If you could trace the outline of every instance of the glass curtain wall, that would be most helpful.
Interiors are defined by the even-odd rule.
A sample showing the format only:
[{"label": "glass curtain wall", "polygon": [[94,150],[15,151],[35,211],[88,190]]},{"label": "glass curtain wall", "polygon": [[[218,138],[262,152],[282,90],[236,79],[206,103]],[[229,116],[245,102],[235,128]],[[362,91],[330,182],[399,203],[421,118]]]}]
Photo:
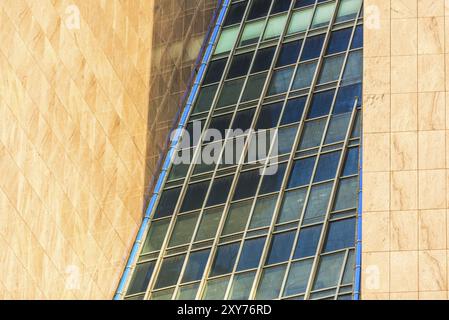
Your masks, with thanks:
[{"label": "glass curtain wall", "polygon": [[[178,154],[188,154],[186,163],[173,162],[158,201],[127,288],[125,299],[233,299],[353,299],[356,231],[359,182],[359,154],[361,127],[362,57],[363,33],[362,0],[245,0],[231,2],[188,121],[186,132],[199,132],[194,140],[183,137]],[[276,134],[266,141],[266,153],[255,160],[249,156],[258,135],[267,130]],[[213,150],[212,161],[196,161],[206,151]],[[208,128],[221,133],[219,138],[211,139]],[[223,161],[229,150],[233,152],[230,161]],[[233,134],[227,129],[241,129],[240,134]]]}]

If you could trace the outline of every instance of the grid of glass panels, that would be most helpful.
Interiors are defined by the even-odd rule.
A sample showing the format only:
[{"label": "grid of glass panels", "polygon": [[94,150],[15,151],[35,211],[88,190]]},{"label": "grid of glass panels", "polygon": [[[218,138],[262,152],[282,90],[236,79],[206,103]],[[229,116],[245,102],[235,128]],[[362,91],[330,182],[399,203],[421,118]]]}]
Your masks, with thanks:
[{"label": "grid of glass panels", "polygon": [[[204,133],[187,143],[183,143],[179,153],[188,151],[192,164],[173,164],[156,207],[124,299],[351,299],[353,294],[361,116],[361,97],[363,33],[362,0],[247,0],[232,1],[186,128],[189,133],[196,127]],[[275,129],[276,135],[269,143],[266,156],[251,162],[247,156],[255,137],[243,132],[250,128],[258,132]],[[214,128],[223,134],[228,129],[243,129],[240,135],[228,135],[217,141],[205,134],[207,128]],[[223,164],[220,159],[239,142],[244,145],[242,152],[233,155],[234,163]],[[195,163],[195,159],[207,148],[214,149],[213,164]],[[274,168],[276,173],[272,175],[260,174]],[[274,154],[274,139],[279,147]]]}]

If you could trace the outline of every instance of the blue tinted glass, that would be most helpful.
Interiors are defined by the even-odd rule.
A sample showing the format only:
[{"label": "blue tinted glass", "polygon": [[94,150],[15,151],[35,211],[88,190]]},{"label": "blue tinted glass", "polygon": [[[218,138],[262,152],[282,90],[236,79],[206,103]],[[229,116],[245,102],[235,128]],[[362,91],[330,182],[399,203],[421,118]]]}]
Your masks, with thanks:
[{"label": "blue tinted glass", "polygon": [[335,90],[330,90],[318,93],[314,95],[308,116],[308,120],[309,119],[320,117],[329,114],[330,109],[332,104],[335,92]]},{"label": "blue tinted glass", "polygon": [[175,189],[164,190],[162,193],[158,206],[154,215],[155,219],[164,217],[172,215],[174,210],[181,191],[181,188],[173,188]]},{"label": "blue tinted glass", "polygon": [[[294,125],[296,126],[280,128],[278,132],[278,155],[282,155],[291,152],[298,129],[298,126]],[[272,157],[274,152],[273,150],[272,155]]]},{"label": "blue tinted glass", "polygon": [[262,184],[260,190],[259,194],[265,194],[274,192],[280,190],[284,177],[287,165],[285,164],[286,163],[278,165],[274,166],[274,165],[269,167],[270,171],[273,170],[276,172],[274,174],[266,175],[264,176]]},{"label": "blue tinted glass", "polygon": [[333,222],[330,224],[325,246],[324,251],[327,252],[335,251],[346,248],[353,247],[355,243],[355,232],[356,218]]},{"label": "blue tinted glass", "polygon": [[286,68],[275,71],[271,80],[270,87],[268,93],[268,95],[273,95],[283,93],[287,91],[288,89],[293,75],[294,67],[289,67],[287,68]]},{"label": "blue tinted glass", "polygon": [[350,112],[353,110],[356,99],[356,97],[359,97],[358,106],[362,105],[361,104],[362,91],[362,87],[361,83],[357,83],[357,84],[341,87],[337,95],[336,102],[334,107],[333,114],[337,114]]},{"label": "blue tinted glass", "polygon": [[316,70],[317,65],[317,61],[316,60],[314,61],[308,62],[300,64],[299,66],[293,82],[292,90],[302,89],[305,88],[310,87],[314,77]]},{"label": "blue tinted glass", "polygon": [[208,250],[199,251],[191,253],[182,280],[182,282],[189,282],[199,280],[202,278],[204,271],[206,265],[210,254],[210,249],[206,249]]},{"label": "blue tinted glass", "polygon": [[155,261],[153,261],[140,264],[136,265],[136,267],[132,278],[126,294],[131,295],[146,291],[149,282],[153,273],[154,268],[155,264]]},{"label": "blue tinted glass", "polygon": [[253,171],[248,171],[241,173],[237,184],[236,189],[233,200],[245,199],[254,196],[257,190],[258,184],[260,177],[259,170],[251,170]]},{"label": "blue tinted glass", "polygon": [[232,60],[228,74],[227,79],[239,77],[247,74],[249,70],[254,52],[249,52],[251,53],[247,53],[239,55],[234,56]]},{"label": "blue tinted glass", "polygon": [[223,59],[217,60],[211,62],[206,73],[203,83],[203,85],[217,82],[221,79],[227,62],[227,58]]},{"label": "blue tinted glass", "polygon": [[258,239],[247,240],[245,241],[239,261],[238,265],[237,270],[238,271],[246,270],[258,267],[264,246],[266,238],[256,238]]},{"label": "blue tinted glass", "polygon": [[273,105],[264,106],[261,111],[256,125],[256,130],[259,130],[272,128],[277,126],[281,112],[282,112],[283,102],[278,102],[280,103],[271,104]]},{"label": "blue tinted glass", "polygon": [[351,44],[351,49],[355,49],[360,48],[363,46],[363,27],[361,26],[357,26],[353,39],[352,46]]},{"label": "blue tinted glass", "polygon": [[272,9],[271,14],[278,13],[286,11],[290,8],[290,3],[291,5],[292,0],[275,0]]},{"label": "blue tinted glass", "polygon": [[301,120],[304,110],[306,101],[306,97],[299,97],[301,98],[292,99],[288,100],[282,117],[281,125],[284,125],[292,123],[298,122]]},{"label": "blue tinted glass", "polygon": [[277,234],[273,236],[267,260],[266,265],[279,263],[286,261],[290,258],[291,251],[296,231],[288,232],[287,233]]},{"label": "blue tinted glass", "polygon": [[254,117],[255,111],[255,109],[250,109],[248,110],[242,111],[237,113],[231,129],[234,130],[240,129],[244,132],[250,128]]},{"label": "blue tinted glass", "polygon": [[299,147],[299,150],[304,150],[310,148],[317,147],[321,143],[324,130],[326,123],[326,119],[319,119],[314,121],[310,121],[305,124],[304,130]]},{"label": "blue tinted glass", "polygon": [[207,206],[211,206],[219,204],[224,203],[226,202],[231,185],[233,180],[233,176],[229,176],[220,178],[214,180],[209,196],[207,203]]},{"label": "blue tinted glass", "polygon": [[352,32],[352,28],[348,28],[342,30],[334,31],[331,35],[331,36],[327,50],[327,54],[333,54],[339,52],[346,51],[348,47],[350,39]]},{"label": "blue tinted glass", "polygon": [[318,225],[310,228],[305,228],[300,231],[299,239],[296,247],[294,255],[294,259],[305,258],[303,257],[315,256],[319,240],[321,235],[322,225]]},{"label": "blue tinted glass", "polygon": [[203,182],[189,185],[186,194],[181,208],[181,212],[185,212],[197,209],[202,207],[204,199],[206,195],[209,184],[209,181]]},{"label": "blue tinted glass", "polygon": [[353,82],[361,82],[362,80],[362,71],[363,61],[362,52],[363,51],[359,50],[358,51],[354,51],[349,54],[347,62],[345,71],[343,75],[343,79],[344,83]]},{"label": "blue tinted glass", "polygon": [[318,36],[310,37],[306,39],[303,51],[301,55],[301,59],[299,60],[303,61],[312,59],[316,58],[320,56],[324,41],[325,37],[325,35],[320,35]]},{"label": "blue tinted glass", "polygon": [[315,0],[296,0],[295,7],[296,8],[304,7],[310,5],[314,4],[315,2]]},{"label": "blue tinted glass", "polygon": [[260,49],[257,53],[253,65],[251,72],[254,73],[267,70],[270,68],[276,49],[276,47],[269,47],[271,48]]},{"label": "blue tinted glass", "polygon": [[179,275],[181,271],[185,257],[185,255],[178,256],[170,257],[164,259],[156,282],[155,289],[158,289],[171,286],[177,283]]},{"label": "blue tinted glass", "polygon": [[343,176],[347,176],[354,175],[358,173],[359,157],[359,149],[357,148],[350,148],[348,152],[346,159],[345,166],[343,172]]},{"label": "blue tinted glass", "polygon": [[335,177],[339,162],[341,153],[340,151],[337,152],[329,153],[321,155],[319,160],[317,169],[316,174],[314,179],[314,183],[334,179]]},{"label": "blue tinted glass", "polygon": [[253,0],[252,5],[248,16],[248,20],[254,19],[265,16],[267,15],[271,5],[271,0]]},{"label": "blue tinted glass", "polygon": [[227,26],[241,22],[246,8],[247,2],[241,2],[233,4],[232,4],[226,17],[226,19],[223,26]]},{"label": "blue tinted glass", "polygon": [[231,273],[233,269],[240,245],[240,242],[226,245],[218,247],[210,275],[211,277],[224,274]]},{"label": "blue tinted glass", "polygon": [[295,42],[290,42],[286,43],[282,46],[276,66],[279,67],[296,63],[299,56],[300,48],[301,50],[302,41],[293,41]]},{"label": "blue tinted glass", "polygon": [[288,184],[288,188],[293,188],[301,186],[308,185],[310,181],[314,167],[316,158],[312,157],[304,159],[295,161],[290,177],[289,183]]}]

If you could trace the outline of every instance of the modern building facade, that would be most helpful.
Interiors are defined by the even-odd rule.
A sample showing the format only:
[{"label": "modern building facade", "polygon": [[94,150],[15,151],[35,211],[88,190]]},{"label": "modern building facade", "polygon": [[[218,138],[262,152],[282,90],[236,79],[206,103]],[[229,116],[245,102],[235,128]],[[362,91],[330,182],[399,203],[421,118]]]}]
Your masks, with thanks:
[{"label": "modern building facade", "polygon": [[[349,299],[359,295],[356,271],[356,244],[358,219],[359,167],[362,95],[363,20],[361,0],[319,1],[252,0],[248,1],[224,1],[203,65],[184,111],[180,127],[187,129],[176,137],[160,180],[117,294],[116,298],[137,299]],[[268,139],[260,139],[268,132],[273,133]],[[204,157],[211,154],[212,162],[206,162]]]}]

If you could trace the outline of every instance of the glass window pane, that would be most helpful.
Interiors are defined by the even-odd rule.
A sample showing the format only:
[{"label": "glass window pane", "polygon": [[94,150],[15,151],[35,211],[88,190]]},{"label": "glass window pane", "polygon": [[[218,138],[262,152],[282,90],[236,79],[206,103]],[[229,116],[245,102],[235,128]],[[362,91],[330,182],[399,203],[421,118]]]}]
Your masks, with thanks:
[{"label": "glass window pane", "polygon": [[297,245],[295,251],[294,255],[294,259],[298,259],[308,257],[315,256],[322,229],[322,225],[317,225],[319,226],[314,226],[309,228],[305,228],[301,229]]},{"label": "glass window pane", "polygon": [[287,164],[285,163],[283,164],[278,164],[270,166],[268,170],[275,171],[275,173],[270,175],[266,174],[263,178],[263,179],[259,192],[260,195],[276,192],[280,190],[285,174]]},{"label": "glass window pane", "polygon": [[337,116],[332,116],[327,133],[325,141],[325,144],[330,144],[342,141],[344,141],[345,137],[346,137],[350,120],[351,114],[349,113],[345,113],[347,114],[335,115]]},{"label": "glass window pane", "polygon": [[358,174],[359,168],[359,149],[357,148],[352,148],[350,149],[349,149],[346,157],[345,166],[343,172],[343,176],[348,176]]},{"label": "glass window pane", "polygon": [[229,244],[227,245],[219,246],[217,250],[212,268],[210,275],[212,277],[229,273],[233,271],[234,264],[237,257],[238,251],[240,246],[240,242]]},{"label": "glass window pane", "polygon": [[332,179],[335,179],[337,169],[340,161],[341,151],[334,152],[321,155],[318,164],[317,169],[314,180],[314,183],[316,183]]},{"label": "glass window pane", "polygon": [[291,191],[285,193],[281,209],[277,223],[283,223],[295,220],[299,220],[304,206],[305,200],[307,193],[307,189],[302,189]]},{"label": "glass window pane", "polygon": [[361,82],[362,80],[362,71],[363,61],[362,52],[363,51],[360,50],[356,51],[350,52],[343,77],[343,81],[344,83],[355,82]]},{"label": "glass window pane", "polygon": [[282,112],[283,102],[279,102],[277,103],[276,103],[264,106],[262,108],[259,115],[256,126],[256,130],[260,130],[273,128],[277,126],[281,112]]},{"label": "glass window pane", "polygon": [[316,28],[321,27],[328,25],[333,15],[336,3],[334,2],[330,2],[332,3],[329,3],[318,5],[315,14],[312,24],[312,28]]},{"label": "glass window pane", "polygon": [[250,295],[256,272],[249,272],[247,273],[239,274],[235,276],[231,289],[229,297],[230,300],[248,300]]},{"label": "glass window pane", "polygon": [[342,0],[337,14],[336,22],[340,22],[353,19],[356,18],[357,15],[360,9],[362,2],[362,0]]},{"label": "glass window pane", "polygon": [[325,36],[325,34],[321,35],[310,37],[307,38],[302,52],[300,61],[310,60],[319,57],[321,53],[324,42]]},{"label": "glass window pane", "polygon": [[285,15],[280,15],[272,17],[269,19],[267,25],[263,39],[265,40],[270,39],[276,38],[280,36],[284,30],[288,15],[284,14]]},{"label": "glass window pane", "polygon": [[141,264],[137,264],[128,288],[126,294],[127,295],[131,295],[139,293],[146,291],[154,269],[155,261],[143,263]]},{"label": "glass window pane", "polygon": [[274,235],[271,242],[267,260],[265,264],[267,265],[271,264],[275,264],[286,261],[290,258],[291,251],[296,233],[296,231],[293,231]]},{"label": "glass window pane", "polygon": [[347,50],[353,29],[351,28],[347,28],[345,29],[332,32],[327,49],[327,54],[332,54],[345,51]]},{"label": "glass window pane", "polygon": [[238,24],[237,26],[229,28],[223,29],[222,33],[221,34],[215,50],[215,54],[220,54],[222,53],[231,51],[234,46],[238,36],[240,27]]},{"label": "glass window pane", "polygon": [[192,252],[189,258],[182,280],[182,282],[189,282],[199,280],[202,278],[204,271],[206,265],[210,254],[210,249],[202,250],[203,251]]},{"label": "glass window pane", "polygon": [[321,119],[313,121],[306,122],[300,144],[299,150],[303,150],[319,146],[321,143],[327,119]]},{"label": "glass window pane", "polygon": [[250,229],[265,227],[269,226],[271,223],[275,208],[277,200],[278,195],[271,195],[273,196],[259,198],[257,199],[254,211],[251,220],[250,225]]},{"label": "glass window pane", "polygon": [[294,12],[292,16],[290,24],[288,29],[288,33],[289,35],[294,33],[306,31],[308,28],[312,19],[314,8],[308,8],[306,9]]},{"label": "glass window pane", "polygon": [[248,16],[248,20],[254,19],[266,16],[268,14],[271,4],[271,0],[254,0],[250,9]]},{"label": "glass window pane", "polygon": [[323,256],[322,255],[317,276],[312,290],[318,290],[337,286],[341,271],[342,265],[344,260],[345,252],[340,253],[331,255]]},{"label": "glass window pane", "polygon": [[155,292],[151,294],[150,300],[171,300],[174,291],[174,287],[170,289],[164,290]]},{"label": "glass window pane", "polygon": [[246,201],[237,203],[233,203],[230,208],[228,213],[222,235],[225,235],[237,233],[243,231],[247,223],[249,215],[250,214],[253,200]]},{"label": "glass window pane", "polygon": [[205,300],[223,300],[225,297],[226,291],[229,281],[230,277],[225,277],[223,278],[208,280],[207,282],[204,294],[202,299]]},{"label": "glass window pane", "polygon": [[260,21],[251,22],[246,24],[244,28],[244,29],[240,43],[240,46],[251,45],[249,44],[257,43],[264,28],[265,22],[265,20],[258,20]]},{"label": "glass window pane", "polygon": [[195,241],[200,241],[209,239],[214,238],[217,232],[218,226],[222,216],[223,208],[215,208],[204,211],[195,239]]},{"label": "glass window pane", "polygon": [[193,114],[199,113],[207,111],[211,108],[216,92],[218,88],[218,85],[214,85],[212,86],[202,87],[196,102],[193,110]]},{"label": "glass window pane", "polygon": [[145,242],[142,250],[142,254],[144,254],[160,250],[166,235],[167,230],[170,223],[170,219],[166,219],[162,220],[151,222],[150,228],[147,234]]},{"label": "glass window pane", "polygon": [[313,263],[313,259],[308,259],[310,260],[301,261],[293,263],[291,266],[284,292],[284,296],[288,296],[293,295],[300,294],[305,292],[307,288],[309,278]]},{"label": "glass window pane", "polygon": [[314,77],[316,71],[317,65],[317,61],[310,61],[312,62],[303,63],[298,66],[298,69],[293,82],[292,90],[302,89],[305,88],[310,87]]},{"label": "glass window pane", "polygon": [[237,184],[233,200],[238,200],[253,197],[256,193],[259,181],[261,176],[259,170],[252,170],[250,171],[246,171],[241,173]]},{"label": "glass window pane", "polygon": [[195,210],[201,208],[203,204],[207,191],[209,185],[209,181],[204,182],[192,184],[188,186],[184,200],[182,205],[181,212],[185,212]]},{"label": "glass window pane", "polygon": [[[286,154],[291,152],[298,129],[298,126],[293,126],[289,127],[286,127],[279,129],[278,134],[278,149],[276,153],[277,155],[281,155]],[[274,155],[273,151],[272,153],[272,157]]]},{"label": "glass window pane", "polygon": [[239,77],[246,75],[248,73],[252,60],[254,53],[255,52],[251,52],[247,53],[234,56],[231,63],[227,78],[228,79]]},{"label": "glass window pane", "polygon": [[341,180],[339,185],[335,202],[334,207],[334,211],[338,211],[342,210],[347,209],[357,208],[358,177],[353,177],[355,178],[345,179]]},{"label": "glass window pane", "polygon": [[238,102],[245,80],[246,79],[236,79],[238,80],[234,80],[226,82],[225,83],[221,92],[220,97],[217,103],[217,108],[220,108],[232,105],[234,105]]},{"label": "glass window pane", "polygon": [[155,219],[170,216],[173,214],[176,205],[181,191],[181,188],[174,188],[172,189],[164,190],[161,195],[160,198],[158,205],[153,218]]},{"label": "glass window pane", "polygon": [[359,107],[361,106],[362,98],[362,87],[361,83],[356,84],[342,87],[341,87],[338,92],[335,105],[334,107],[333,114],[347,113],[352,111],[354,107],[357,97],[359,98],[357,105]]},{"label": "glass window pane", "polygon": [[312,188],[304,218],[303,224],[307,224],[321,222],[324,220],[329,202],[330,197],[333,185],[333,182],[324,184],[312,187]]},{"label": "glass window pane", "polygon": [[321,84],[338,80],[340,76],[345,56],[343,55],[339,55],[337,56],[333,56],[325,58],[323,66],[320,75],[319,79],[318,84]]},{"label": "glass window pane", "polygon": [[258,50],[257,54],[252,67],[251,73],[254,73],[267,70],[270,68],[276,49],[276,47],[271,47],[267,48]]},{"label": "glass window pane", "polygon": [[275,71],[271,80],[270,86],[268,91],[268,95],[273,95],[283,93],[287,91],[290,85],[291,79],[293,75],[294,67],[290,67],[278,70]]},{"label": "glass window pane", "polygon": [[307,98],[305,97],[299,97],[301,98],[297,98],[288,100],[287,104],[286,104],[282,118],[281,125],[284,125],[292,123],[299,122],[302,118]]},{"label": "glass window pane", "polygon": [[292,0],[275,0],[273,4],[272,10],[271,13],[272,14],[283,12],[288,10],[290,7]]},{"label": "glass window pane", "polygon": [[231,5],[228,11],[224,24],[224,26],[227,26],[235,24],[241,22],[243,18],[247,4],[247,2],[238,2],[240,3],[235,3]]},{"label": "glass window pane", "polygon": [[260,281],[259,286],[257,290],[256,297],[257,300],[268,300],[277,299],[279,296],[281,288],[283,278],[286,270],[286,265],[278,266],[271,268],[267,268],[263,270]]},{"label": "glass window pane", "polygon": [[244,242],[241,255],[238,264],[237,271],[241,271],[250,269],[257,268],[259,264],[263,249],[265,244],[266,238],[260,238],[248,240]]},{"label": "glass window pane", "polygon": [[335,89],[331,90],[329,90],[317,93],[314,94],[310,109],[308,116],[308,119],[310,119],[324,116],[325,115],[329,114],[333,101],[335,93]]},{"label": "glass window pane", "polygon": [[195,300],[196,295],[198,291],[199,285],[199,283],[195,283],[197,284],[193,284],[180,287],[178,294],[176,298],[178,300]]},{"label": "glass window pane", "polygon": [[225,203],[228,197],[229,192],[233,181],[234,176],[225,176],[227,177],[216,178],[213,183],[212,186],[207,203],[207,206],[212,206],[220,204]]},{"label": "glass window pane", "polygon": [[165,258],[162,263],[160,271],[156,282],[155,289],[158,289],[171,286],[176,284],[178,280],[179,274],[180,274],[185,257],[185,255],[181,255],[172,257],[168,258]]},{"label": "glass window pane", "polygon": [[360,48],[363,46],[363,26],[357,26],[356,29],[355,33],[353,37],[353,41],[351,47],[351,49],[355,49]]},{"label": "glass window pane", "polygon": [[335,251],[346,248],[354,247],[355,243],[355,239],[356,219],[354,218],[338,221],[330,223],[327,237],[325,245],[324,252],[330,252]]},{"label": "glass window pane", "polygon": [[243,102],[251,101],[252,100],[259,99],[261,96],[265,83],[268,73],[263,73],[261,74],[253,75],[248,78],[247,84],[243,94],[242,101]]},{"label": "glass window pane", "polygon": [[234,130],[240,129],[244,132],[252,127],[251,126],[254,117],[255,111],[255,109],[250,109],[248,110],[242,111],[237,113],[232,126],[231,129]]},{"label": "glass window pane", "polygon": [[169,247],[179,246],[190,242],[193,235],[194,229],[195,229],[199,213],[194,213],[192,214],[184,215],[178,217],[169,243]]},{"label": "glass window pane", "polygon": [[313,171],[315,165],[316,157],[312,157],[310,158],[302,159],[294,162],[293,168],[290,177],[288,184],[288,188],[293,188],[308,185],[310,181]]},{"label": "glass window pane", "polygon": [[342,281],[342,283],[343,285],[348,284],[352,284],[354,280],[355,259],[355,254],[353,250],[351,250],[348,255],[348,256],[345,269],[344,274]]},{"label": "glass window pane", "polygon": [[291,42],[288,42],[283,44],[276,64],[276,67],[280,67],[296,63],[298,59],[302,43],[302,41],[295,41]]},{"label": "glass window pane", "polygon": [[227,58],[223,59],[221,59],[210,62],[209,66],[204,78],[203,85],[211,84],[212,83],[218,82],[221,80],[227,62]]}]

